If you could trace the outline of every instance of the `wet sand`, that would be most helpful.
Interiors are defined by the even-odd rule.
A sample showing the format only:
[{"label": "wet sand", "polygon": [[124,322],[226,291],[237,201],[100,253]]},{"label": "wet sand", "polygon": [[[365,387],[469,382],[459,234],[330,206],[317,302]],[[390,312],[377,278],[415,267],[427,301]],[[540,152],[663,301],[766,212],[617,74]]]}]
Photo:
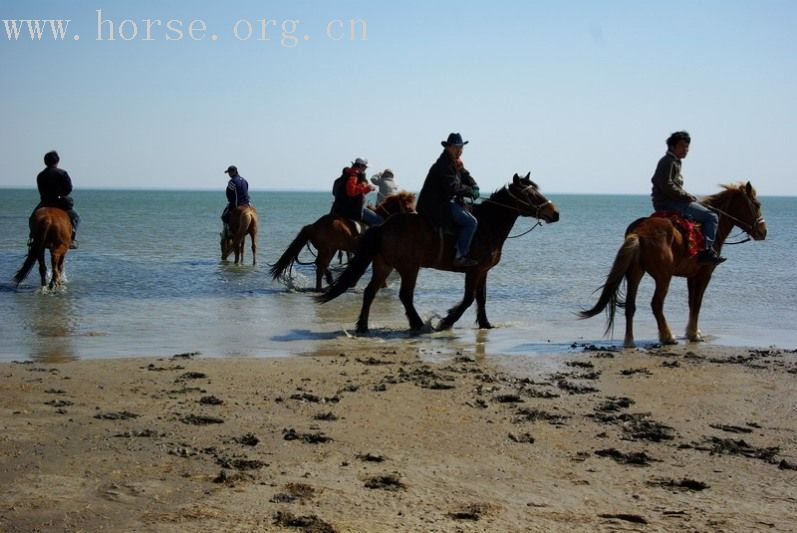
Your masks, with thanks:
[{"label": "wet sand", "polygon": [[205,359],[200,355],[180,354],[170,358],[80,361],[62,364],[0,363],[0,529],[4,531],[639,531],[793,531],[797,525],[797,352],[784,350],[760,350],[694,345],[611,352],[596,349],[565,358],[558,369],[531,373],[499,364],[491,358],[457,355],[431,363],[416,347],[349,349],[344,341],[317,355],[278,359]]}]

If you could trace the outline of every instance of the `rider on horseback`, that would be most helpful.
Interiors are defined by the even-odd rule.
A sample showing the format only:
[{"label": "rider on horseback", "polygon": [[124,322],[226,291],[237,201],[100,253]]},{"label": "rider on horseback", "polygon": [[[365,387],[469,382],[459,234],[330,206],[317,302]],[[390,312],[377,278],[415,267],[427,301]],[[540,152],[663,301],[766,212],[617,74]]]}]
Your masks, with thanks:
[{"label": "rider on horseback", "polygon": [[705,242],[705,249],[698,253],[698,262],[717,265],[725,261],[712,247],[716,237],[718,218],[716,214],[697,201],[696,197],[685,191],[683,187],[683,178],[681,174],[682,159],[688,154],[691,139],[689,134],[684,131],[679,131],[670,135],[667,141],[668,151],[660,160],[651,181],[653,185],[651,194],[653,206],[656,211],[675,211],[686,217],[701,223]]},{"label": "rider on horseback", "polygon": [[62,209],[67,212],[72,224],[72,241],[69,249],[78,249],[78,243],[75,239],[77,228],[80,222],[80,217],[73,207],[75,202],[69,195],[72,191],[72,184],[70,176],[65,170],[58,168],[60,158],[57,152],[53,150],[44,155],[44,161],[46,168],[37,175],[37,186],[40,196],[40,202],[34,209],[29,220],[29,224],[32,236],[33,230],[33,216],[36,210],[42,207],[54,207]]},{"label": "rider on horseback", "polygon": [[250,200],[248,192],[248,182],[239,174],[236,166],[230,165],[224,173],[229,174],[229,179],[226,191],[226,195],[228,202],[221,216],[226,231],[228,228],[230,220],[230,212],[237,207],[250,205]]},{"label": "rider on horseback", "polygon": [[383,218],[365,205],[366,194],[374,190],[372,186],[368,184],[365,172],[368,164],[367,160],[363,158],[356,158],[351,167],[344,168],[340,177],[335,180],[333,187],[334,202],[330,213],[338,215],[357,221],[361,221],[369,225],[379,225],[385,222]]},{"label": "rider on horseback", "polygon": [[464,141],[459,133],[451,133],[446,141],[441,142],[445,150],[430,169],[417,201],[417,212],[421,215],[434,227],[444,227],[452,223],[457,227],[456,255],[453,266],[462,267],[474,266],[478,262],[468,257],[470,246],[477,229],[477,219],[464,208],[464,198],[468,197],[474,200],[479,197],[479,187],[464,166],[460,158],[464,147],[469,141]]}]

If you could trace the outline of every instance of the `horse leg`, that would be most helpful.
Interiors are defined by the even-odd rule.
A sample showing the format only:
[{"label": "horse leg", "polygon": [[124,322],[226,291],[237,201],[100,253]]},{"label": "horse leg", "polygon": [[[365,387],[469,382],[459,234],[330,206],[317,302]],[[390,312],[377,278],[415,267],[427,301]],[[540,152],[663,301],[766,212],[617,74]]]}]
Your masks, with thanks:
[{"label": "horse leg", "polygon": [[[408,268],[399,272],[401,277],[401,285],[399,295],[401,301],[404,306],[406,315],[408,319],[411,331],[419,331],[423,329],[424,324],[418,313],[414,306],[414,291],[419,270],[418,268]],[[383,282],[379,287],[384,287],[384,279]],[[388,278],[386,273],[385,278]]]},{"label": "horse leg", "polygon": [[42,248],[38,255],[37,260],[39,268],[39,272],[41,280],[41,286],[44,287],[47,285],[46,275],[47,271],[45,255],[45,250],[46,249]]},{"label": "horse leg", "polygon": [[698,319],[704,294],[710,280],[709,276],[702,275],[697,277],[691,277],[687,279],[688,292],[689,296],[689,318],[686,330],[686,335],[690,342],[700,342],[704,340],[701,332],[698,326]]},{"label": "horse leg", "polygon": [[252,266],[256,265],[256,248],[257,250],[256,241],[256,234],[254,233],[250,233],[251,243],[251,250],[253,259],[252,262]]},{"label": "horse leg", "polygon": [[487,274],[477,283],[475,297],[477,305],[477,322],[480,329],[492,329],[493,327],[489,321],[486,314],[486,286]]},{"label": "horse leg", "polygon": [[[375,259],[372,265],[372,277],[364,292],[363,298],[363,302],[356,326],[356,333],[361,334],[369,333],[368,322],[370,307],[377,293],[382,286],[384,282],[391,270],[384,262]],[[402,279],[402,290],[404,289],[403,278]]]},{"label": "horse leg", "polygon": [[63,255],[57,250],[53,250],[51,253],[51,257],[52,275],[49,287],[51,290],[59,286],[61,281],[61,270],[63,263]]},{"label": "horse leg", "polygon": [[651,303],[652,310],[657,322],[659,337],[659,341],[663,344],[667,345],[678,344],[667,322],[663,312],[664,303],[671,280],[671,275],[667,274],[663,274],[655,278],[656,286]]},{"label": "horse leg", "polygon": [[316,268],[316,284],[315,289],[318,293],[322,291],[322,280],[325,276],[329,285],[333,282],[331,274],[328,269],[330,263],[334,257],[334,251],[327,250],[323,250],[319,248],[315,262]]},{"label": "horse leg", "polygon": [[636,309],[636,298],[639,285],[644,274],[643,270],[636,268],[631,268],[626,274],[626,291],[625,310],[626,326],[624,342],[624,347],[632,349],[635,345],[633,330],[633,321]]},{"label": "horse leg", "polygon": [[476,276],[471,273],[467,273],[465,280],[465,291],[463,299],[460,303],[449,310],[448,314],[440,323],[437,329],[440,330],[450,329],[457,320],[461,317],[464,312],[472,303],[474,301],[476,289]]}]

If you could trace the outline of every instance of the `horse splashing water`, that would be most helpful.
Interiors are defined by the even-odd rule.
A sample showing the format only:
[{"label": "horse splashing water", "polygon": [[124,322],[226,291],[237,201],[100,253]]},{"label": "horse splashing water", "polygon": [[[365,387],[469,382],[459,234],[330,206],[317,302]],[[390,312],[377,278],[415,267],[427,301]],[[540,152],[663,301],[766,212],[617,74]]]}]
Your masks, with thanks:
[{"label": "horse splashing water", "polygon": [[368,266],[372,264],[372,277],[364,292],[362,308],[357,323],[357,333],[367,333],[370,307],[378,290],[383,286],[388,275],[395,269],[401,277],[400,297],[412,330],[419,331],[424,325],[413,304],[415,285],[420,268],[434,268],[439,270],[465,272],[465,293],[462,301],[450,310],[438,325],[438,329],[450,329],[475,299],[477,303],[477,322],[480,328],[492,327],[485,314],[487,272],[500,261],[503,245],[518,216],[535,217],[539,222],[556,222],[559,218],[559,212],[555,205],[544,197],[529,176],[522,178],[515,174],[512,182],[491,195],[489,199],[474,207],[473,212],[478,221],[478,228],[472,243],[470,255],[478,264],[463,269],[454,266],[454,237],[433,229],[424,218],[416,214],[395,215],[380,226],[370,228],[364,235],[349,266],[318,300],[321,304],[333,300],[355,285],[364,274]]},{"label": "horse splashing water", "polygon": [[[273,280],[290,281],[290,270],[294,263],[298,261],[299,254],[309,242],[317,251],[314,263],[316,267],[316,278],[315,291],[322,291],[322,279],[326,276],[327,284],[332,284],[332,276],[328,266],[338,251],[354,252],[361,235],[354,221],[338,215],[328,214],[321,217],[313,223],[303,227],[297,236],[270,270]],[[385,198],[375,209],[376,213],[386,219],[397,213],[414,213],[415,195],[409,192],[402,191]]]},{"label": "horse splashing water", "polygon": [[32,238],[26,259],[13,278],[17,286],[27,277],[34,264],[38,261],[42,287],[47,286],[47,268],[45,262],[45,250],[50,250],[52,274],[49,289],[57,288],[62,283],[65,257],[68,251],[72,238],[72,225],[68,214],[63,209],[52,207],[43,207],[36,210],[32,218],[31,226],[32,230]]},{"label": "horse splashing water", "polygon": [[[677,276],[687,278],[689,314],[686,336],[690,341],[702,341],[702,335],[698,327],[698,318],[705,290],[709,284],[715,265],[699,263],[696,256],[689,253],[688,240],[668,218],[649,217],[637,220],[628,227],[623,244],[617,254],[598,301],[593,308],[579,313],[582,318],[589,318],[607,309],[607,333],[612,330],[617,307],[625,307],[626,325],[624,343],[626,347],[634,347],[633,320],[636,308],[635,300],[639,283],[646,272],[655,280],[655,290],[651,305],[658,327],[659,341],[663,344],[677,344],[663,313],[664,303],[672,277]],[[719,221],[714,248],[719,253],[733,226],[737,226],[755,240],[764,240],[768,231],[755,190],[748,181],[746,184],[725,185],[722,191],[705,199],[703,203],[718,214]],[[626,294],[624,299],[620,289],[624,279],[626,283]]]},{"label": "horse splashing water", "polygon": [[252,264],[256,265],[256,240],[258,229],[258,217],[255,208],[250,205],[245,206],[239,206],[230,211],[230,219],[229,227],[222,231],[220,235],[221,258],[224,262],[231,253],[234,253],[234,264],[243,264],[246,235],[249,235],[251,240],[252,260]]}]

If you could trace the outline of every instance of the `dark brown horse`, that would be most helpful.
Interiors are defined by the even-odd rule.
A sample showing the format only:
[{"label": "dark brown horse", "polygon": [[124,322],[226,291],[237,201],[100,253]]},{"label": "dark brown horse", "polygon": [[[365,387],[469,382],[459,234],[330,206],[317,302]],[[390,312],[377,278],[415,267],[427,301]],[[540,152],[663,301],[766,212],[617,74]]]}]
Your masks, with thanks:
[{"label": "dark brown horse", "polygon": [[256,265],[256,240],[258,229],[258,218],[256,210],[253,206],[239,206],[230,211],[229,228],[220,233],[221,259],[225,261],[231,253],[234,253],[234,264],[242,264],[244,257],[244,247],[247,234],[251,238],[252,264]]},{"label": "dark brown horse", "polygon": [[395,269],[401,277],[400,297],[412,330],[419,331],[424,325],[413,304],[415,285],[420,268],[434,268],[440,270],[466,272],[464,299],[449,311],[439,324],[437,329],[450,329],[475,299],[477,303],[477,321],[480,328],[492,327],[485,314],[487,272],[500,261],[503,245],[518,216],[532,217],[550,223],[560,219],[557,208],[539,192],[536,184],[527,177],[521,178],[515,173],[512,182],[493,194],[485,201],[474,207],[473,213],[479,222],[469,255],[478,261],[477,265],[461,269],[453,266],[454,252],[454,237],[434,230],[421,216],[414,214],[394,215],[381,226],[369,229],[363,237],[349,266],[317,301],[324,303],[336,298],[355,285],[365,272],[369,264],[373,263],[371,280],[364,291],[362,308],[357,323],[357,333],[368,332],[369,310],[376,293],[383,285],[388,275]]},{"label": "dark brown horse", "polygon": [[17,272],[13,278],[17,286],[24,280],[34,265],[38,261],[42,287],[47,285],[46,277],[47,269],[45,262],[45,250],[50,250],[51,258],[52,275],[49,287],[54,288],[62,283],[64,261],[72,239],[72,225],[68,214],[63,209],[52,207],[42,207],[35,211],[32,221],[32,238],[27,257],[21,268]]},{"label": "dark brown horse", "polygon": [[[316,268],[316,281],[315,290],[320,292],[322,288],[322,278],[326,277],[327,283],[332,284],[332,276],[328,266],[338,251],[351,252],[355,251],[361,234],[353,221],[337,215],[328,214],[321,217],[314,223],[304,226],[297,236],[282,255],[270,271],[274,280],[281,279],[288,282],[290,268],[298,259],[299,254],[309,242],[317,251],[315,262]],[[414,212],[415,194],[405,191],[401,191],[386,198],[378,204],[374,211],[387,220],[392,214]]]},{"label": "dark brown horse", "polygon": [[[608,314],[607,333],[612,329],[617,306],[625,307],[626,327],[624,343],[626,347],[634,347],[633,318],[636,308],[635,300],[639,283],[646,272],[655,280],[655,290],[651,305],[658,326],[659,340],[662,344],[677,344],[663,313],[663,307],[672,276],[686,277],[689,296],[689,319],[685,334],[690,341],[702,341],[702,335],[698,327],[698,318],[704,294],[716,265],[698,263],[697,257],[688,255],[688,242],[668,218],[643,218],[632,223],[626,231],[625,240],[617,255],[598,301],[594,307],[579,314],[583,318],[589,318],[606,309]],[[755,240],[764,240],[768,231],[755,190],[749,182],[745,184],[725,185],[723,191],[705,199],[702,203],[715,211],[720,218],[714,247],[719,253],[733,226],[737,226]],[[627,285],[625,302],[622,297],[621,286],[624,279]]]}]

